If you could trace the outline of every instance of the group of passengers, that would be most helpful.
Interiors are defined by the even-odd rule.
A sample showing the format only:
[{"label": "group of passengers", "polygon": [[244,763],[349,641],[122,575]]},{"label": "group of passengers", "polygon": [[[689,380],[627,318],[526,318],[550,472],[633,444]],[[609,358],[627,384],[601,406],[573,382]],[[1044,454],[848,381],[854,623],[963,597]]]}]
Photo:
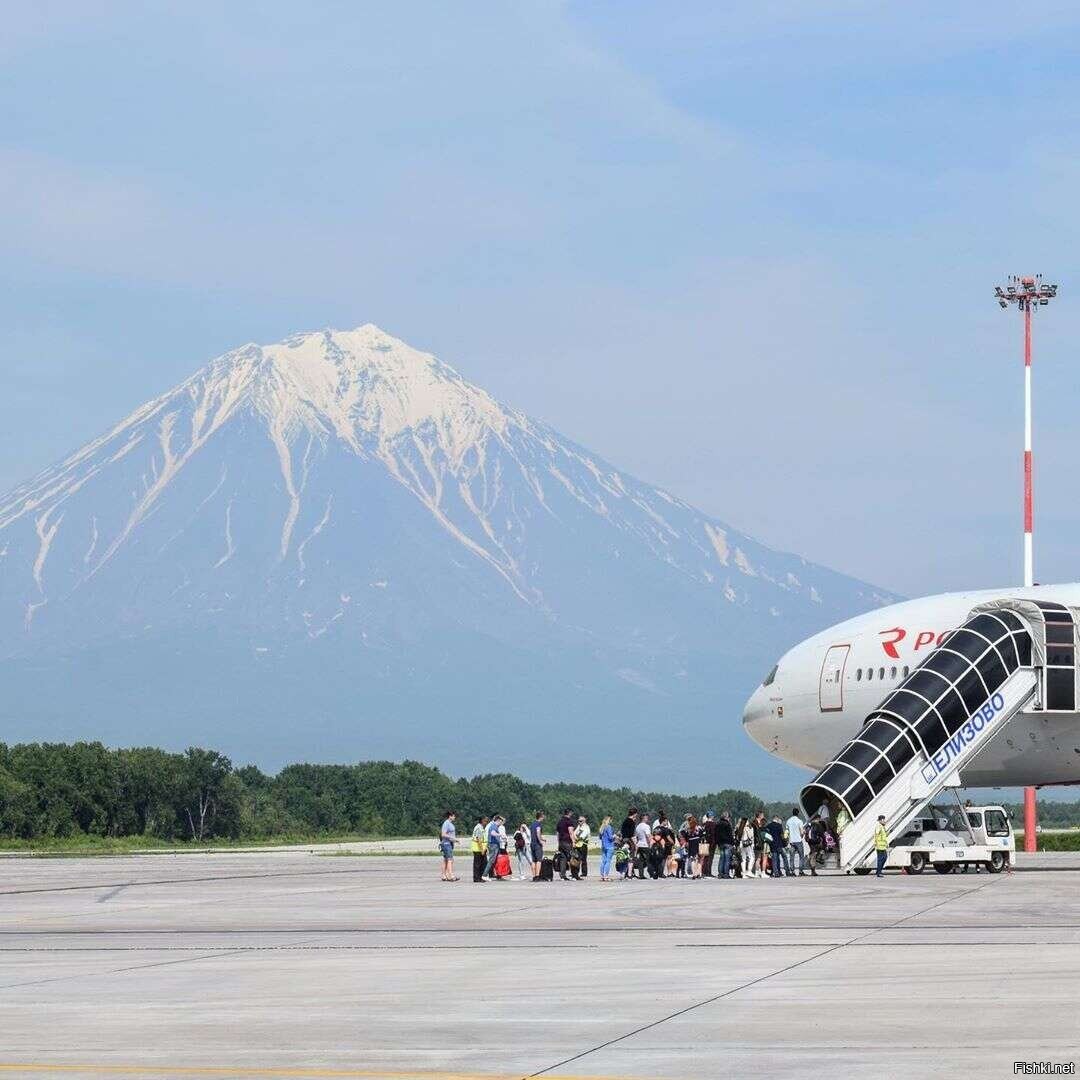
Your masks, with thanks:
[{"label": "group of passengers", "polygon": [[[733,821],[731,813],[706,811],[700,820],[689,812],[676,829],[662,808],[652,813],[631,806],[618,829],[610,816],[603,817],[596,835],[600,850],[599,875],[600,882],[650,878],[741,878],[815,875],[837,849],[836,833],[827,816],[813,815],[807,823],[795,807],[785,822],[777,815],[768,820],[764,811]],[[562,881],[587,879],[593,833],[586,815],[565,809],[555,825],[555,847],[546,859],[545,816],[542,810],[510,832],[503,814],[483,815],[475,822],[471,835],[472,879],[475,883],[510,880],[516,862],[518,880],[547,881],[557,875]],[[456,842],[456,813],[447,811],[440,835],[444,881],[455,881],[453,859]]]},{"label": "group of passengers", "polygon": [[764,811],[732,821],[732,815],[726,810],[719,815],[707,810],[700,821],[689,813],[676,831],[662,809],[654,816],[631,806],[620,828],[623,876],[651,877],[726,878],[774,877],[815,875],[837,843],[822,818],[816,814],[807,824],[796,807],[785,822],[778,815],[767,821]]}]

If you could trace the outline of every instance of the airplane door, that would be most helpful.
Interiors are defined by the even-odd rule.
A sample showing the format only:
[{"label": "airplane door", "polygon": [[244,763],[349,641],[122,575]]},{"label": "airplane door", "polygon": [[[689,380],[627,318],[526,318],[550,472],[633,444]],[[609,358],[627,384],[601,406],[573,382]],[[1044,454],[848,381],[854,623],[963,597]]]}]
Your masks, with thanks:
[{"label": "airplane door", "polygon": [[843,705],[842,679],[847,658],[850,651],[850,645],[834,645],[827,650],[820,677],[819,692],[820,711],[842,711]]}]

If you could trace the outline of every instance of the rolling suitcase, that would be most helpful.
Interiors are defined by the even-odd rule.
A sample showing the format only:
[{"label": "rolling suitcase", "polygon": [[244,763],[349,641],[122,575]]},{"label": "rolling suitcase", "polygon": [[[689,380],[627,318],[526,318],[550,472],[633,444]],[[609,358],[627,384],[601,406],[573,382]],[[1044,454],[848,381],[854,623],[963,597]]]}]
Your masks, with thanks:
[{"label": "rolling suitcase", "polygon": [[541,861],[540,876],[540,880],[545,881],[553,881],[554,877],[554,866],[551,858],[545,858]]}]

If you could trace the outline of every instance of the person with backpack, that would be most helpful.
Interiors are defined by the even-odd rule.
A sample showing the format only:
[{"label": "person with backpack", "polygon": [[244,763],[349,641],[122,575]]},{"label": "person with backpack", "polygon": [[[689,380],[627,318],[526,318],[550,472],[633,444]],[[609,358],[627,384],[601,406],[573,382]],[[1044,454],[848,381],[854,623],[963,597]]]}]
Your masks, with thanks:
[{"label": "person with backpack", "polygon": [[718,825],[714,812],[710,810],[705,813],[702,825],[703,838],[701,845],[701,852],[702,866],[701,873],[703,877],[713,877],[713,859],[718,854],[717,843],[717,833]]},{"label": "person with backpack", "polygon": [[633,846],[635,860],[639,879],[644,879],[652,843],[652,831],[647,819],[647,815],[643,813],[635,826]]},{"label": "person with backpack", "polygon": [[687,868],[688,856],[687,848],[689,837],[687,830],[681,829],[678,834],[676,846],[674,850],[674,863],[675,865],[674,876],[678,878],[685,878],[687,875],[686,870]]},{"label": "person with backpack", "polygon": [[764,812],[759,810],[753,818],[751,823],[753,831],[753,845],[755,864],[755,876],[761,878],[767,877],[767,857],[765,852],[766,840],[766,825]]},{"label": "person with backpack", "polygon": [[655,841],[659,839],[662,851],[659,877],[672,876],[676,873],[675,852],[677,837],[665,812],[661,810],[659,820],[653,835]]},{"label": "person with backpack", "polygon": [[743,816],[739,818],[736,830],[736,838],[738,845],[740,876],[746,878],[754,877],[754,832],[749,817]]},{"label": "person with backpack", "polygon": [[515,832],[513,836],[514,850],[519,872],[518,880],[525,881],[531,869],[529,827],[526,823],[522,823]]},{"label": "person with backpack", "polygon": [[687,817],[684,829],[686,854],[684,868],[687,877],[694,879],[700,876],[700,852],[702,836],[702,831],[695,815],[691,813]]},{"label": "person with backpack", "polygon": [[556,830],[558,849],[558,868],[560,880],[567,881],[567,871],[570,867],[570,862],[574,848],[574,841],[573,837],[575,826],[571,810],[567,807],[557,823]]},{"label": "person with backpack", "polygon": [[779,816],[775,816],[764,828],[765,837],[768,841],[771,865],[770,876],[774,878],[783,877],[783,853],[786,842],[784,835],[783,825]]},{"label": "person with backpack", "polygon": [[530,853],[532,864],[533,882],[542,881],[541,872],[544,856],[543,837],[542,833],[544,814],[541,810],[534,813],[534,820],[530,827]]},{"label": "person with backpack", "polygon": [[837,869],[841,868],[841,858],[838,835],[835,830],[826,825],[824,835],[826,859],[831,856],[835,856]]},{"label": "person with backpack", "polygon": [[785,876],[789,877],[793,876],[792,862],[789,831],[786,824],[781,819],[781,825],[783,844],[780,853]]},{"label": "person with backpack", "polygon": [[611,872],[615,851],[615,834],[612,824],[612,819],[609,815],[604,817],[601,823],[599,834],[599,840],[601,848],[600,871],[600,880],[605,883],[612,880]]},{"label": "person with backpack", "polygon": [[674,845],[669,853],[665,845],[665,840],[659,827],[652,835],[653,839],[648,851],[647,864],[649,875],[654,881],[674,873]]},{"label": "person with backpack", "polygon": [[473,883],[483,883],[487,852],[487,840],[486,835],[489,819],[487,815],[481,815],[472,832],[471,845],[471,851],[473,859]]}]

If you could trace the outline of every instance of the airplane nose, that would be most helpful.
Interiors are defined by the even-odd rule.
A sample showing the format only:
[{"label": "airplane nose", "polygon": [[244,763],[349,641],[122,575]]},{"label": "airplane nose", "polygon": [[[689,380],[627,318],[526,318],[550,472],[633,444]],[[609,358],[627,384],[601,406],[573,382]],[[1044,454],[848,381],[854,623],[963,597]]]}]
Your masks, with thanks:
[{"label": "airplane nose", "polygon": [[773,718],[774,703],[770,702],[769,696],[764,687],[758,687],[748,700],[743,710],[742,723],[748,735],[763,748],[770,749],[774,734],[770,729],[774,726],[771,722]]}]

